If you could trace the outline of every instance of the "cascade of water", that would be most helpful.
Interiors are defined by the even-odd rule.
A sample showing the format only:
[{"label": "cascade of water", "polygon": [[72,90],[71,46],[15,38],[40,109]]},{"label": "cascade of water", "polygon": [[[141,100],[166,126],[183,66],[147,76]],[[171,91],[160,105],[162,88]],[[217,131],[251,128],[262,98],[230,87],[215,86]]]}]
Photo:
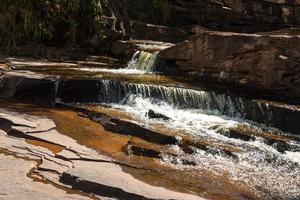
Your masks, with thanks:
[{"label": "cascade of water", "polygon": [[134,66],[136,66],[141,52],[140,51],[136,51],[133,55],[131,59],[127,64],[126,70],[127,69],[133,69],[137,68]]},{"label": "cascade of water", "polygon": [[[278,128],[285,131],[297,134],[299,133],[299,129],[298,120],[300,116],[300,112],[296,112],[292,109],[282,109],[275,105],[270,105],[265,102],[260,102],[231,94],[220,93],[210,90],[199,90],[151,84],[146,84],[125,82],[117,80],[101,80],[85,81],[75,80],[73,81],[70,80],[66,81],[60,81],[59,86],[59,91],[56,89],[56,101],[62,101],[66,103],[75,102],[94,102],[108,104],[128,104],[127,98],[131,95],[138,96],[164,102],[169,105],[178,109],[195,109],[207,114],[214,114],[254,121],[272,127]],[[64,91],[71,92],[72,95],[65,95]],[[283,121],[282,118],[288,118],[288,121]]]},{"label": "cascade of water", "polygon": [[[239,120],[217,114],[222,114],[234,117],[243,117],[249,119],[265,120],[266,119],[272,122],[282,121],[278,114],[272,112],[271,107],[266,103],[260,103],[240,97],[216,92],[174,87],[168,87],[159,85],[149,84],[129,83],[116,80],[108,80],[80,81],[62,81],[56,84],[56,99],[62,98],[64,100],[63,91],[69,91],[77,97],[97,93],[97,102],[105,104],[110,104],[111,108],[116,108],[132,114],[133,119],[150,127],[166,127],[170,130],[178,131],[193,135],[198,140],[205,141],[209,144],[220,144],[230,148],[234,147],[232,153],[238,157],[238,161],[232,157],[227,156],[221,152],[214,155],[208,152],[216,152],[219,150],[211,146],[208,151],[195,148],[195,153],[186,155],[182,154],[182,150],[176,145],[173,150],[183,157],[180,158],[194,162],[196,168],[208,170],[214,173],[227,174],[230,181],[243,182],[250,183],[251,188],[263,188],[265,187],[277,192],[282,196],[287,195],[285,199],[299,199],[299,186],[300,181],[299,154],[300,144],[297,142],[284,142],[288,151],[280,152],[274,144],[267,143],[263,137],[255,136],[250,141],[227,136],[225,133],[233,128],[236,128],[243,123],[244,126],[251,125]],[[167,117],[167,120],[159,118],[149,118],[149,109],[155,112]],[[167,163],[174,164],[174,159],[167,154],[162,154],[163,161]],[[181,165],[178,158],[178,166],[183,168],[192,166]],[[78,88],[79,84],[81,89],[77,92],[72,88]],[[87,93],[81,90],[89,88]],[[267,184],[264,180],[270,180]]]},{"label": "cascade of water", "polygon": [[111,80],[100,80],[100,86],[99,97],[98,101],[105,103],[117,103],[124,102],[129,95],[137,95],[146,98],[150,98],[160,100],[174,106],[178,108],[189,109],[201,109],[210,112],[222,114],[234,117],[242,117],[241,109],[243,108],[243,102],[239,98],[233,99],[229,96],[222,94],[218,94],[212,91],[201,91],[190,89],[179,88],[173,87],[168,87],[156,85],[142,84],[122,82]]},{"label": "cascade of water", "polygon": [[[274,146],[266,144],[263,139],[258,137],[250,141],[228,137],[222,134],[223,133],[241,124],[242,123],[233,119],[215,115],[208,115],[196,109],[187,110],[174,108],[165,102],[144,97],[152,93],[147,86],[142,88],[136,88],[143,94],[139,96],[133,94],[128,96],[126,102],[111,104],[111,107],[119,109],[132,114],[134,119],[145,124],[149,127],[154,127],[158,124],[173,130],[187,133],[202,141],[206,141],[209,143],[220,144],[226,146],[233,146],[243,151],[232,152],[238,157],[238,161],[219,152],[213,155],[202,149],[195,148],[193,154],[184,155],[178,146],[172,146],[171,149],[181,155],[180,158],[195,162],[195,166],[187,166],[179,159],[168,154],[162,154],[162,162],[184,169],[204,169],[220,175],[227,174],[230,181],[239,183],[245,181],[246,185],[259,185],[261,189],[265,187],[271,190],[277,192],[282,196],[288,196],[282,199],[298,199],[299,193],[299,187],[297,187],[300,182],[300,169],[298,163],[300,164],[299,143],[286,143],[293,146],[293,151],[287,151],[284,153],[278,152]],[[236,101],[232,98],[224,101],[226,95],[221,95],[220,98],[219,106],[223,106],[227,103],[234,103]],[[149,117],[149,109],[166,117],[169,119],[155,118]],[[219,151],[212,147],[208,147],[212,151]],[[181,89],[176,92],[186,94]],[[106,82],[108,88],[110,83]],[[163,91],[166,88],[159,88]],[[191,95],[194,91],[189,91]],[[265,180],[271,180],[266,183]],[[215,94],[216,98],[219,95]],[[136,89],[132,86],[134,91]]]},{"label": "cascade of water", "polygon": [[141,51],[137,51],[133,56],[131,60],[129,61],[127,65],[127,69],[136,69],[148,72],[153,72],[155,69],[155,67],[157,59],[158,52],[152,53]]},{"label": "cascade of water", "polygon": [[55,82],[55,86],[54,90],[55,88],[54,95],[54,102],[56,103],[60,103],[61,102],[61,98],[60,100],[58,93],[59,87],[59,80],[58,80],[56,81]]},{"label": "cascade of water", "polygon": [[[196,109],[209,114],[225,115],[225,116],[243,119],[250,120],[293,133],[295,132],[295,126],[299,113],[294,113],[293,110],[282,110],[276,107],[270,107],[268,103],[258,102],[257,101],[241,97],[231,94],[230,95],[209,90],[209,91],[198,90],[183,88],[161,86],[161,85],[146,84],[122,82],[115,80],[99,80],[98,101],[100,103],[112,104],[110,103],[126,104],[127,96],[134,95],[139,96],[144,98],[148,98],[161,101],[167,103],[167,104],[179,109]],[[283,123],[281,119],[286,116],[289,116],[291,121]]]}]

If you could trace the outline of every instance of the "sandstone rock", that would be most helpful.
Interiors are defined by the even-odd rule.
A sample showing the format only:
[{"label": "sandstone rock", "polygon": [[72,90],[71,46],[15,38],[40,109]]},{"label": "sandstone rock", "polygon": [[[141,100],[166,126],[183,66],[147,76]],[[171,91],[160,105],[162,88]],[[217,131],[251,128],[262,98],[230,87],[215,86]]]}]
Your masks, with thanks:
[{"label": "sandstone rock", "polygon": [[197,199],[203,199],[192,195],[182,194],[177,192],[173,192],[162,188],[148,185],[136,179],[130,175],[123,172],[121,167],[110,163],[90,162],[74,161],[75,167],[66,172],[61,176],[60,181],[66,184],[70,184],[73,188],[77,188],[87,192],[96,194],[100,196],[114,198],[139,200],[140,199],[190,199],[188,200]]},{"label": "sandstone rock", "polygon": [[16,73],[14,72],[2,72],[0,76],[1,76],[0,91],[0,97],[2,98],[29,101],[43,104],[50,105],[54,98],[55,94],[55,82],[50,76],[46,76],[34,73],[27,71],[20,71]]},{"label": "sandstone rock", "polygon": [[[270,31],[292,26],[299,26],[300,23],[299,12],[300,5],[298,0],[289,1],[283,0],[264,0],[262,1],[250,0],[184,0],[170,1],[164,0],[156,2],[145,0],[126,0],[119,3],[121,8],[125,10],[130,20],[137,20],[145,23],[161,25],[172,27],[179,27],[184,29],[188,32],[192,26],[199,25],[207,28],[211,30],[245,32],[250,33],[264,31]],[[133,28],[132,32],[136,32]]]},{"label": "sandstone rock", "polygon": [[[183,93],[176,93],[176,87],[169,87],[159,86],[155,84],[133,85],[146,87],[154,96],[152,97],[160,99],[163,98],[163,93],[169,91],[173,93],[172,98],[179,95],[176,101],[176,105],[185,107],[187,104],[183,97],[191,92],[196,95],[200,91],[204,92],[207,98],[206,103],[201,109],[207,109],[205,105],[209,105],[209,107],[218,110],[221,114],[233,117],[240,117],[270,126],[278,128],[283,131],[299,134],[299,120],[300,110],[299,106],[293,106],[285,103],[260,100],[254,98],[268,98],[288,100],[297,104],[297,78],[293,79],[293,77],[297,77],[297,64],[294,69],[290,64],[290,58],[284,54],[279,54],[277,58],[268,64],[264,58],[257,67],[257,61],[264,57],[251,56],[260,53],[255,50],[245,53],[251,57],[244,59],[239,50],[236,51],[237,58],[226,57],[229,51],[225,51],[225,55],[219,54],[223,50],[214,46],[218,54],[214,54],[216,58],[210,59],[209,56],[201,60],[195,55],[191,54],[191,61],[184,62],[176,59],[188,56],[189,52],[184,49],[177,54],[173,50],[185,45],[189,42],[186,42],[161,53],[172,51],[173,52],[169,55],[175,59],[166,59],[170,71],[180,72],[180,75],[193,78],[192,76],[222,84],[225,88],[220,88],[213,84],[214,88],[209,87],[207,91],[203,89],[203,84],[199,90],[182,89]],[[123,80],[109,80],[108,82],[95,79],[80,79],[56,80],[55,77],[37,74],[26,71],[18,72],[10,71],[8,72],[2,72],[2,81],[0,87],[0,96],[5,99],[26,101],[32,103],[46,104],[48,106],[59,102],[70,103],[75,102],[79,103],[104,102],[118,102],[127,96],[125,93],[127,85]],[[232,90],[232,85],[239,85],[243,90],[241,94],[237,95]],[[232,63],[225,73],[223,63],[223,58],[228,64],[228,60],[233,59]],[[189,102],[193,106],[200,106],[199,101],[193,99],[197,101]],[[110,90],[109,95],[103,92],[105,87],[109,87]],[[285,79],[289,77],[283,74],[290,74],[292,82]],[[284,69],[285,66],[290,66],[290,72]],[[271,37],[262,35],[256,38],[266,38]],[[214,65],[210,65],[209,62],[218,61]],[[282,81],[283,85],[278,85],[276,81]],[[185,64],[195,60],[195,64]],[[164,71],[163,65],[158,65]],[[171,98],[169,104],[175,101]],[[244,90],[244,88],[251,88],[251,90]],[[278,38],[278,35],[274,35],[273,38]],[[205,48],[202,53],[207,53]],[[294,55],[298,55],[295,49]],[[281,63],[287,63],[282,67]],[[200,95],[199,100],[204,99]],[[132,90],[133,93],[140,92]],[[190,49],[195,50],[196,46]],[[267,68],[262,68],[265,64]],[[267,85],[272,81],[272,85]],[[202,70],[202,64],[205,65]],[[251,78],[253,82],[250,85]],[[274,61],[274,65],[270,64]],[[171,62],[175,63],[175,67]],[[200,61],[200,65],[196,64]],[[260,79],[263,75],[264,79]],[[268,77],[272,77],[270,81]]]},{"label": "sandstone rock", "polygon": [[53,62],[39,59],[25,58],[17,58],[13,57],[11,58],[7,58],[7,65],[11,67],[12,69],[24,67],[63,67],[78,67],[78,65],[73,63],[59,62]]},{"label": "sandstone rock", "polygon": [[102,124],[105,129],[119,134],[128,135],[139,137],[145,140],[150,142],[164,145],[168,145],[177,144],[177,139],[173,136],[164,134],[154,131],[153,131],[134,122],[127,120],[125,120],[110,116],[105,114],[83,109],[78,108],[79,112],[80,111],[91,119]]},{"label": "sandstone rock", "polygon": [[112,44],[111,50],[114,55],[119,56],[124,56],[129,60],[133,54],[137,51],[142,51],[149,52],[153,53],[170,47],[174,45],[175,44],[162,42],[147,40],[130,40],[128,41],[117,41]]},{"label": "sandstone rock", "polygon": [[[61,134],[55,130],[50,130],[44,127],[52,127],[54,123],[50,120],[30,115],[26,115],[1,109],[0,113],[4,113],[0,116],[0,159],[3,164],[0,167],[1,182],[0,187],[0,198],[11,199],[90,199],[90,193],[94,198],[143,199],[203,199],[197,196],[176,192],[166,189],[146,184],[123,171],[121,167],[114,160],[104,156],[93,150],[79,144],[74,140]],[[37,140],[41,140],[48,144],[48,148],[37,145],[31,145],[23,139],[28,135]],[[55,144],[63,146],[63,150],[58,153],[52,152],[50,146]],[[21,138],[10,137],[10,132],[18,130]]]},{"label": "sandstone rock", "polygon": [[25,175],[36,165],[36,161],[32,160],[27,160],[20,158],[13,157],[12,155],[5,155],[0,152],[0,159],[1,163],[0,168],[1,179],[0,190],[0,199],[11,200],[19,199],[28,200],[51,199],[55,200],[58,199],[62,200],[65,199],[86,200],[91,198],[86,197],[76,194],[71,194],[54,186],[49,184],[45,184],[41,182],[34,181]]},{"label": "sandstone rock", "polygon": [[161,152],[151,149],[149,149],[133,145],[129,144],[128,144],[122,148],[122,151],[128,155],[135,155],[148,157],[157,158],[161,158]]},{"label": "sandstone rock", "polygon": [[188,75],[194,75],[202,79],[220,83],[227,83],[253,89],[268,94],[274,95],[274,97],[288,98],[297,102],[300,98],[300,48],[300,37],[295,35],[249,34],[244,34],[217,32],[204,32],[192,37],[188,40],[171,48],[162,51],[159,55],[165,62],[172,66],[174,71],[179,73],[183,76]]}]

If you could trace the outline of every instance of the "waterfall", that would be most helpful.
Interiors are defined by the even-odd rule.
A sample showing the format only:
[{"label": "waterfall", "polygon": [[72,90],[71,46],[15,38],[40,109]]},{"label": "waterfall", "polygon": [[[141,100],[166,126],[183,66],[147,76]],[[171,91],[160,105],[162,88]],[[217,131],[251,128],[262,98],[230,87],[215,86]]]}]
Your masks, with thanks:
[{"label": "waterfall", "polygon": [[[202,91],[191,89],[161,86],[159,85],[142,84],[122,82],[111,80],[101,80],[99,86],[100,91],[98,97],[98,102],[107,103],[120,103],[124,102],[129,95],[135,95],[140,96],[144,98],[148,98],[160,100],[175,107],[183,109],[199,109],[204,110],[211,113],[217,113],[228,116],[233,117],[245,117],[246,110],[249,106],[253,109],[253,105],[250,102],[245,100],[240,97],[234,97],[220,93],[217,93],[213,91]],[[258,109],[266,109],[262,104]]]},{"label": "waterfall", "polygon": [[54,92],[54,101],[57,102],[58,96],[58,89],[59,85],[58,81],[55,81]]},{"label": "waterfall", "polygon": [[[214,114],[243,119],[250,120],[270,126],[275,127],[287,132],[295,133],[299,133],[298,124],[300,112],[296,112],[292,109],[283,109],[275,105],[270,105],[265,102],[261,102],[242,97],[237,96],[233,94],[227,94],[218,92],[211,90],[199,90],[151,84],[132,83],[115,80],[61,80],[59,83],[59,92],[57,87],[56,92],[56,102],[73,103],[77,102],[86,103],[117,104],[129,104],[128,97],[135,96],[159,101],[165,103],[178,109],[194,109],[209,114]],[[285,117],[290,119],[288,121],[284,121]]]},{"label": "waterfall", "polygon": [[152,53],[141,51],[136,51],[131,60],[129,61],[127,65],[127,69],[135,69],[148,72],[152,72],[155,71],[155,67],[157,59],[158,52]]},{"label": "waterfall", "polygon": [[61,103],[61,99],[59,97],[59,90],[58,92],[59,88],[59,82],[61,81],[57,80],[55,81],[54,92],[54,103]]}]

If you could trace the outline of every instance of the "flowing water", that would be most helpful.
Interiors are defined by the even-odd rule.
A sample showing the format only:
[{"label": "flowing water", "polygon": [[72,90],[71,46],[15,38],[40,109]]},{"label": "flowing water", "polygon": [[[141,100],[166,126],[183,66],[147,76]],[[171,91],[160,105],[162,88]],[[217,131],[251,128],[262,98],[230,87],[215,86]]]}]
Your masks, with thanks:
[{"label": "flowing water", "polygon": [[[222,145],[239,149],[233,152],[234,156],[227,156],[211,145],[209,151],[195,148],[192,154],[185,154],[180,147],[176,145],[169,147],[181,156],[177,157],[162,153],[161,162],[183,170],[196,169],[205,173],[210,173],[217,177],[223,177],[241,189],[246,188],[256,194],[262,199],[300,199],[300,145],[299,140],[289,140],[276,142],[273,138],[285,133],[275,128],[267,127],[272,125],[276,127],[282,119],[278,119],[278,114],[270,108],[269,104],[250,100],[241,97],[214,92],[178,87],[168,87],[160,85],[125,82],[114,80],[98,80],[98,103],[130,113],[136,121],[151,129],[158,126],[167,128],[190,136],[195,140],[205,141],[210,144]],[[128,70],[136,69],[148,72],[154,71],[156,54],[137,52],[128,66]],[[236,138],[228,137],[227,132],[241,126],[253,131],[251,139]],[[163,118],[149,118],[149,110],[159,114]],[[192,166],[184,164],[183,160],[197,163]],[[254,134],[258,132],[268,132],[263,138],[260,134]],[[286,148],[280,148],[283,142]],[[178,135],[178,140],[182,139]],[[209,152],[218,152],[213,154]]]},{"label": "flowing water", "polygon": [[[217,186],[219,180],[233,186],[248,195],[240,199],[250,199],[251,195],[259,199],[269,199],[296,200],[300,199],[300,138],[290,133],[299,134],[298,124],[300,109],[284,109],[268,102],[254,100],[232,94],[187,87],[183,85],[169,85],[156,82],[146,83],[122,80],[118,78],[98,79],[89,83],[88,88],[93,88],[86,94],[80,90],[80,103],[76,97],[72,81],[66,80],[56,81],[55,90],[55,100],[60,103],[83,105],[91,102],[99,108],[105,107],[129,114],[132,121],[152,130],[174,134],[179,142],[188,138],[197,143],[205,144],[205,148],[194,145],[190,152],[186,152],[181,145],[170,145],[166,147],[172,154],[165,151],[160,151],[160,164],[178,170],[183,174],[188,172],[187,177],[193,184],[197,184],[196,177],[201,174]],[[117,74],[141,74],[142,79],[147,74],[155,72],[157,53],[136,52],[126,68],[120,69],[95,69],[87,68],[81,70],[94,71],[100,71],[112,74],[112,78]],[[95,99],[86,101],[84,95],[91,95],[92,92]],[[71,91],[75,98],[66,97],[67,91]],[[80,83],[75,81],[77,89]],[[155,116],[149,115],[151,111]]]},{"label": "flowing water", "polygon": [[135,69],[146,72],[154,72],[156,67],[157,59],[158,52],[152,53],[141,51],[137,51],[129,62],[126,69]]},{"label": "flowing water", "polygon": [[[256,137],[249,141],[244,141],[240,139],[229,138],[221,134],[231,128],[235,127],[242,123],[246,126],[259,129],[259,127],[253,127],[249,124],[240,120],[219,115],[213,115],[202,110],[196,109],[178,109],[164,102],[133,95],[126,100],[118,104],[111,104],[112,107],[120,109],[132,114],[137,120],[141,120],[150,127],[158,124],[162,124],[172,129],[190,134],[196,139],[204,140],[220,144],[237,147],[242,150],[239,152],[235,152],[237,159],[225,156],[221,154],[212,155],[200,149],[196,149],[195,153],[191,155],[182,155],[181,160],[168,155],[164,155],[162,161],[173,165],[175,160],[176,166],[185,169],[196,168],[209,171],[217,176],[223,176],[226,174],[227,178],[234,182],[241,187],[249,187],[261,194],[263,199],[270,199],[274,198],[287,199],[295,199],[299,198],[300,185],[300,170],[299,166],[300,144],[291,140],[290,145],[294,147],[289,151],[283,152],[279,152],[276,147],[265,143],[264,138]],[[167,116],[170,120],[154,119],[150,119],[146,116],[149,109]],[[181,161],[183,158],[197,163],[194,167],[184,165]],[[173,147],[178,153],[182,153],[179,147]]]},{"label": "flowing water", "polygon": [[105,68],[79,68],[77,69],[81,71],[96,72],[102,72],[120,74],[143,74],[150,73],[154,72],[156,67],[157,59],[158,52],[152,53],[142,51],[138,51],[133,55],[132,59],[128,62],[126,67],[124,68],[115,69]]}]

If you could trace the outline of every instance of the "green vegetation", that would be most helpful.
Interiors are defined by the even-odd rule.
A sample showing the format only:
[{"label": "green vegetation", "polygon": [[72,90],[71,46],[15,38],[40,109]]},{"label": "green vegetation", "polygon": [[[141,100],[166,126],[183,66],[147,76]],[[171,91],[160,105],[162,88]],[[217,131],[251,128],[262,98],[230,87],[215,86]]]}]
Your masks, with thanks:
[{"label": "green vegetation", "polygon": [[84,43],[87,39],[95,34],[100,34],[99,38],[106,39],[105,31],[95,31],[103,29],[101,28],[106,26],[105,22],[101,19],[107,0],[0,0],[0,44],[7,49],[13,48],[17,45],[21,45],[27,42],[37,43],[42,42],[45,44],[54,45],[75,46],[75,45]]}]

